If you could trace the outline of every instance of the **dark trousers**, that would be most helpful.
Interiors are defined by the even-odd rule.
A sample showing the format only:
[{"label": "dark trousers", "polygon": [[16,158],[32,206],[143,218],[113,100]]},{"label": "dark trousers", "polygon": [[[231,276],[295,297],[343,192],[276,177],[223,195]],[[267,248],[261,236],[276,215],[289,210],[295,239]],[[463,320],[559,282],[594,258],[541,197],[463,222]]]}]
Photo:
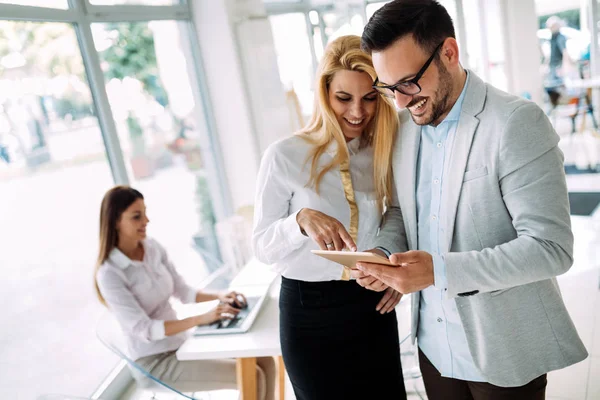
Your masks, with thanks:
[{"label": "dark trousers", "polygon": [[375,310],[376,306],[383,294],[366,290],[353,281],[307,282],[282,278],[280,298],[280,338],[284,363],[298,400],[352,400],[407,399],[401,369],[397,320],[394,312],[382,315]]},{"label": "dark trousers", "polygon": [[429,400],[436,400],[440,399],[447,400],[544,400],[547,382],[546,373],[523,386],[517,387],[501,387],[483,382],[473,382],[450,378],[443,377],[419,348],[419,361],[427,396]]}]

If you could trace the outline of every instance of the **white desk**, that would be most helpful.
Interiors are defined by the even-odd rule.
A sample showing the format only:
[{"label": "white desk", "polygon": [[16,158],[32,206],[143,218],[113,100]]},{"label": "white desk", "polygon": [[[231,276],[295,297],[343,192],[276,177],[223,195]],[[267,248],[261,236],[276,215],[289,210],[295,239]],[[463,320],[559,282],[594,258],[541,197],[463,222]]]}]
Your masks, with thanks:
[{"label": "white desk", "polygon": [[565,79],[565,85],[567,88],[582,89],[589,89],[600,88],[600,77],[593,77],[595,78],[581,79]]},{"label": "white desk", "polygon": [[256,400],[256,357],[264,357],[271,356],[276,358],[279,371],[278,375],[279,395],[280,400],[284,399],[284,380],[285,372],[281,355],[279,336],[279,315],[278,304],[280,284],[280,278],[265,265],[253,259],[240,272],[232,282],[231,288],[250,296],[262,286],[272,282],[268,296],[250,330],[243,334],[196,336],[189,337],[178,350],[176,354],[179,360],[196,360],[233,358],[237,359],[237,379],[241,400]]}]

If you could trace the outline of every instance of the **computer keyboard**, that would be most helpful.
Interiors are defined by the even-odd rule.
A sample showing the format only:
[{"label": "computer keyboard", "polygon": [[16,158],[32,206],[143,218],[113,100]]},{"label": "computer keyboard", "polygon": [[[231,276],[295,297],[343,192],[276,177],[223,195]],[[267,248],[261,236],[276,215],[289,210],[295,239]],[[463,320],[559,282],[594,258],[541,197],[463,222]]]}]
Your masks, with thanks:
[{"label": "computer keyboard", "polygon": [[217,321],[209,325],[215,329],[223,329],[234,328],[241,325],[246,316],[247,316],[256,304],[258,302],[259,298],[252,297],[247,299],[248,303],[246,307],[239,312],[233,319],[224,319],[220,321]]},{"label": "computer keyboard", "polygon": [[213,323],[209,325],[200,326],[196,327],[195,334],[209,333],[211,330],[215,332],[222,331],[231,331],[235,332],[234,328],[241,328],[244,323],[246,318],[254,308],[257,304],[261,298],[259,297],[247,297],[247,306],[241,310],[234,318],[230,319],[224,319]]},{"label": "computer keyboard", "polygon": [[236,327],[236,326],[240,325],[240,324],[242,320],[243,319],[237,316],[235,318],[231,319],[222,320],[220,324],[219,329],[232,328]]},{"label": "computer keyboard", "polygon": [[247,316],[256,304],[258,302],[258,298],[251,297],[247,299],[247,306],[240,311],[233,319],[226,319],[219,321],[217,328],[222,329],[233,328],[241,325],[246,316]]}]

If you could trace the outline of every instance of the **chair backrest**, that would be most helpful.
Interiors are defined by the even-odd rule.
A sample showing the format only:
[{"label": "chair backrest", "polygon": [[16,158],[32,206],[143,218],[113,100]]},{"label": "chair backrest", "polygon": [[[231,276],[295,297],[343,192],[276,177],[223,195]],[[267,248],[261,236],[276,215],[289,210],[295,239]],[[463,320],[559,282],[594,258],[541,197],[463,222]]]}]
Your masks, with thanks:
[{"label": "chair backrest", "polygon": [[247,215],[233,215],[221,221],[216,224],[216,230],[219,243],[220,252],[224,263],[232,267],[236,273],[252,258],[251,240],[252,234],[252,220],[248,221]]},{"label": "chair backrest", "polygon": [[193,400],[198,400],[185,394],[170,386],[153,375],[140,365],[130,358],[127,354],[127,344],[121,328],[118,322],[111,313],[107,309],[103,314],[98,321],[96,328],[96,335],[100,342],[107,348],[123,360],[126,361],[131,368],[147,378],[152,385],[146,388],[151,390],[176,393],[185,398]]}]

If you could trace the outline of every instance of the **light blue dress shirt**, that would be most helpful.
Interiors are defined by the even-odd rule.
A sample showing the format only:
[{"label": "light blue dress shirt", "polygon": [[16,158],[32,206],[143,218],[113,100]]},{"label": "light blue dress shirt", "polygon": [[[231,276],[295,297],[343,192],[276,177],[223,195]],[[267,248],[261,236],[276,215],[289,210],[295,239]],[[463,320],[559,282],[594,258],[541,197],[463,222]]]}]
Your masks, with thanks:
[{"label": "light blue dress shirt", "polygon": [[446,220],[440,203],[444,196],[442,189],[444,180],[447,176],[447,165],[451,152],[469,79],[468,74],[465,85],[457,101],[445,119],[436,127],[428,125],[422,127],[416,173],[416,190],[418,233],[418,249],[429,252],[433,256],[435,284],[421,291],[419,323],[417,335],[419,347],[440,373],[445,377],[471,381],[485,381],[472,359],[468,346],[463,326],[457,311],[455,299],[446,299],[445,292],[447,286],[445,262],[440,249],[448,248],[443,241],[445,229],[453,229],[439,223]]}]

